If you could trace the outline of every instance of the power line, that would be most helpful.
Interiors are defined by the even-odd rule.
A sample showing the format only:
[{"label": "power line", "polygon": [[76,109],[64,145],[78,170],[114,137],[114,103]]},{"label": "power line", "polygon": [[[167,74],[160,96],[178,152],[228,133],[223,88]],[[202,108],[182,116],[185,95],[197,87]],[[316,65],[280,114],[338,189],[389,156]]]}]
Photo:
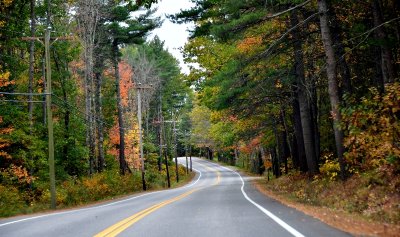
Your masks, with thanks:
[{"label": "power line", "polygon": [[24,103],[42,103],[46,101],[42,100],[44,101],[40,101],[24,100],[2,100],[1,98],[0,102],[9,102]]},{"label": "power line", "polygon": [[1,92],[0,90],[0,95],[16,95],[31,96],[29,95],[36,96],[40,96],[47,95],[50,93],[28,93],[12,92]]},{"label": "power line", "polygon": [[[53,95],[54,98],[59,100],[59,101],[64,104],[55,104],[57,105],[66,108],[72,109],[81,114],[82,118],[88,123],[90,121],[87,121],[86,116],[91,116],[93,117],[95,121],[97,121],[110,128],[116,125],[116,124],[109,123],[96,116],[92,113],[91,112],[87,113],[76,108],[77,107],[70,104],[70,103],[59,97],[55,95]],[[117,126],[118,130],[120,128],[127,131],[132,130],[136,131],[137,129],[132,128],[128,128],[122,127]],[[74,113],[75,115],[79,116],[78,114]],[[87,123],[86,125],[88,125]]]}]

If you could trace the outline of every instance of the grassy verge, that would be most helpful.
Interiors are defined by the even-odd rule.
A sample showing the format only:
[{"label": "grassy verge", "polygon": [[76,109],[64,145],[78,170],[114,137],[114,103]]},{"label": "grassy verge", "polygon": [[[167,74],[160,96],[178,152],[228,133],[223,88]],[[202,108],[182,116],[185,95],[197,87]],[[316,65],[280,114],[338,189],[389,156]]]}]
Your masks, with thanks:
[{"label": "grassy verge", "polygon": [[254,185],[262,192],[285,204],[302,211],[323,221],[328,224],[358,236],[399,236],[400,230],[400,199],[399,186],[400,182],[399,177],[391,177],[376,173],[365,173],[361,175],[354,175],[344,182],[324,177],[317,177],[311,180],[307,176],[297,173],[293,173],[279,178],[268,181],[266,179],[255,181]]},{"label": "grassy verge", "polygon": [[[122,176],[118,174],[118,170],[108,170],[89,177],[76,178],[72,177],[64,181],[57,183],[57,209],[70,208],[123,197],[137,193],[142,192],[142,187],[141,172],[136,172]],[[7,217],[22,214],[27,214],[49,210],[50,196],[47,183],[39,182],[35,182],[33,188],[22,191],[10,186],[0,185],[0,217]],[[167,183],[165,171],[159,172],[156,170],[146,170],[146,177],[147,187],[149,191],[159,190],[167,188]],[[175,170],[175,166],[170,166],[170,173],[171,187],[175,187],[183,185],[191,181],[195,173],[186,174],[186,170],[183,166],[179,166],[180,183],[176,184]]]}]

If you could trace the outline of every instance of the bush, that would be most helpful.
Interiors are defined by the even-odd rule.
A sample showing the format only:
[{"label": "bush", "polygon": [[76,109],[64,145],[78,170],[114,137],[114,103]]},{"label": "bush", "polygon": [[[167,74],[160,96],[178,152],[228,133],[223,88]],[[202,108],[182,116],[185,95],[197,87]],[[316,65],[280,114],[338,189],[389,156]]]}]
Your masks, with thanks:
[{"label": "bush", "polygon": [[[118,169],[112,169],[86,177],[69,176],[66,180],[57,184],[57,193],[56,202],[58,207],[76,206],[100,200],[109,199],[121,195],[142,191],[141,171],[135,171],[131,174],[127,174],[123,176],[120,175]],[[48,182],[37,181],[32,184],[32,189],[23,192],[19,190],[11,185],[0,185],[0,217],[4,217],[22,213],[30,213],[36,211],[49,209],[51,199]],[[146,183],[148,189],[157,189],[166,187],[166,175],[164,169],[161,173],[154,167],[148,167],[146,174]],[[179,166],[179,174],[182,181],[187,178],[185,167]],[[175,167],[171,165],[170,167],[171,181],[173,186],[175,179]]]},{"label": "bush", "polygon": [[20,192],[14,187],[8,187],[1,185],[0,186],[0,216],[6,217],[9,216],[14,215],[19,213],[27,207]]},{"label": "bush", "polygon": [[342,111],[343,117],[343,121],[347,126],[348,133],[345,139],[344,144],[348,151],[345,155],[348,164],[361,170],[371,170],[387,166],[395,172],[400,172],[400,148],[399,144],[400,140],[400,83],[394,83],[385,87],[385,94],[381,95],[375,88],[371,88],[370,97],[364,97],[361,102],[354,106],[350,106]]}]

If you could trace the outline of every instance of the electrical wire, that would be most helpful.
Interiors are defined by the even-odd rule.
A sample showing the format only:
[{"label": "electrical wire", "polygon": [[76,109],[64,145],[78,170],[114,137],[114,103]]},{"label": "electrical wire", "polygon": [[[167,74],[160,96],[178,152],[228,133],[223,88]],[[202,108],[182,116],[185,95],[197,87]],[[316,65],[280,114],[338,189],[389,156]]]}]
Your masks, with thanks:
[{"label": "electrical wire", "polygon": [[0,99],[0,102],[8,102],[23,103],[42,103],[46,101],[40,101],[24,100],[6,100]]},{"label": "electrical wire", "polygon": [[0,95],[16,95],[31,96],[29,95],[35,96],[39,96],[48,95],[51,93],[28,93],[12,92],[1,92],[0,90]]},{"label": "electrical wire", "polygon": [[[76,106],[74,106],[67,102],[63,99],[57,96],[53,95],[53,99],[54,98],[60,101],[62,104],[57,103],[59,102],[52,101],[57,105],[65,108],[72,109],[81,114],[80,116],[83,116],[81,115],[85,116],[80,118],[82,118],[88,123],[90,123],[88,122],[86,117],[90,117],[91,116],[93,117],[95,121],[99,122],[106,126],[108,128],[115,126],[115,124],[109,123],[103,120],[97,116],[93,115],[93,113],[87,113],[76,108]],[[138,129],[130,128],[126,128],[122,127],[122,128],[118,126],[117,128],[120,129],[127,131],[132,131],[132,130],[136,131]],[[78,116],[79,116],[77,113],[73,113]],[[90,125],[89,124],[85,124],[88,125]]]}]

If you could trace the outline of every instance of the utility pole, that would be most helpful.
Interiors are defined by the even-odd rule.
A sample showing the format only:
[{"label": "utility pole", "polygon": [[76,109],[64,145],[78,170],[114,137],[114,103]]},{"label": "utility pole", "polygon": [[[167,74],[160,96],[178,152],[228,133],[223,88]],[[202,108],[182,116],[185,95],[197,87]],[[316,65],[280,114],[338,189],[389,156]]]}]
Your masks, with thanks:
[{"label": "utility pole", "polygon": [[139,136],[140,157],[141,164],[142,182],[142,184],[144,192],[147,188],[146,186],[145,175],[144,156],[143,149],[142,130],[142,124],[141,97],[141,90],[144,89],[152,89],[152,87],[150,86],[142,86],[141,83],[137,83],[139,84],[135,87],[137,89],[138,107],[138,116]]},{"label": "utility pole", "polygon": [[52,101],[51,100],[52,87],[51,86],[51,75],[50,52],[50,30],[48,25],[45,35],[45,55],[46,65],[47,89],[46,94],[47,92],[46,99],[47,116],[48,134],[48,140],[49,162],[50,183],[51,203],[51,208],[54,209],[56,208],[56,195],[55,182],[54,147],[53,125],[51,105]]},{"label": "utility pole", "polygon": [[158,168],[161,173],[162,169],[162,161],[163,151],[162,153],[163,146],[162,133],[163,135],[162,126],[162,100],[161,89],[161,85],[160,87],[160,99],[158,119],[159,131],[159,158],[157,164],[158,162]]},{"label": "utility pole", "polygon": [[188,159],[188,143],[187,134],[185,131],[185,140],[186,138],[185,147],[185,151],[186,167],[186,174],[189,174],[189,170]]},{"label": "utility pole", "polygon": [[192,172],[192,151],[191,144],[189,144],[189,149],[190,163],[190,172]]},{"label": "utility pole", "polygon": [[176,126],[175,127],[176,123],[175,119],[174,118],[173,122],[173,126],[174,142],[174,146],[175,160],[176,176],[176,182],[179,183],[179,172],[178,168],[177,151],[177,141]]},{"label": "utility pole", "polygon": [[153,122],[153,123],[159,126],[159,136],[160,134],[159,141],[160,142],[159,147],[160,151],[159,152],[160,157],[159,158],[159,171],[161,171],[161,166],[163,155],[164,153],[164,160],[166,168],[166,172],[168,188],[172,187],[171,186],[170,182],[170,178],[169,169],[167,152],[163,152],[163,148],[167,146],[166,143],[164,146],[163,141],[164,133],[163,128],[164,122],[169,122],[167,121],[163,121],[163,117],[161,113],[161,105],[160,108],[159,120]]},{"label": "utility pole", "polygon": [[[54,42],[58,40],[70,40],[74,38],[70,37],[62,37],[50,38],[50,24],[48,23],[45,33],[44,41],[45,51],[46,81],[45,85],[46,107],[47,120],[48,134],[48,154],[49,170],[50,186],[51,204],[51,208],[54,209],[56,208],[56,198],[55,175],[54,147],[53,121],[51,108],[52,100],[51,96],[52,94],[51,67],[50,56],[50,39]],[[22,40],[31,41],[36,40],[43,44],[43,43],[39,37],[23,37]]]},{"label": "utility pole", "polygon": [[[159,127],[160,135],[160,156],[159,160],[160,166],[160,170],[161,172],[161,167],[163,152],[163,146],[164,148],[163,141],[163,117],[161,114],[158,122],[159,122],[160,129]],[[166,171],[167,179],[168,188],[172,187],[171,186],[170,181],[170,177],[168,163],[167,152],[164,152],[165,160]]]},{"label": "utility pole", "polygon": [[178,183],[179,181],[178,165],[177,158],[177,150],[176,133],[176,127],[175,125],[177,121],[175,120],[169,120],[165,121],[161,121],[164,123],[171,123],[173,124],[174,146],[174,150],[175,148],[174,153],[175,160],[176,174],[176,179]]},{"label": "utility pole", "polygon": [[185,145],[185,152],[186,166],[186,174],[190,173],[189,172],[188,159],[187,148],[188,150],[187,145]]}]

